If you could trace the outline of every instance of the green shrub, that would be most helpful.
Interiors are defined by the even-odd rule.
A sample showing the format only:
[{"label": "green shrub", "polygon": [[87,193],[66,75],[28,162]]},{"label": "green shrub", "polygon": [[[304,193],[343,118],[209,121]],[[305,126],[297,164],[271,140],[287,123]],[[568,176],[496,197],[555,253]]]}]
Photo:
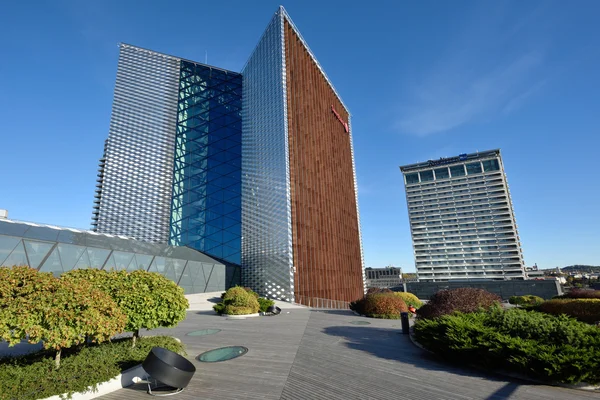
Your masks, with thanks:
[{"label": "green shrub", "polygon": [[[106,341],[124,329],[127,317],[108,294],[95,288],[89,283],[84,281],[75,283],[71,281],[59,279],[44,273],[40,273],[27,267],[18,267],[10,269],[3,269],[0,273],[3,287],[0,299],[0,337],[11,344],[15,344],[26,338],[32,343],[43,342],[44,348],[55,350],[55,366],[59,369],[62,350],[82,343],[87,339],[98,342]],[[16,296],[12,298],[5,297],[12,292]]]},{"label": "green shrub", "polygon": [[554,315],[564,314],[575,318],[580,321],[592,324],[600,322],[600,299],[554,299],[542,303],[537,308],[538,311]]},{"label": "green shrub", "polygon": [[229,304],[237,305],[241,306],[245,306],[247,302],[247,299],[254,296],[250,295],[246,289],[242,287],[237,286],[231,288],[227,290],[223,299],[224,300],[229,302]]},{"label": "green shrub", "polygon": [[494,306],[488,312],[482,311],[467,314],[457,313],[433,319],[420,319],[415,325],[415,337],[426,348],[450,360],[491,368],[520,372],[536,379],[554,382],[571,383],[586,382],[594,384],[600,382],[600,329],[564,316],[557,317],[533,311],[518,309],[504,310]]},{"label": "green shrub", "polygon": [[500,297],[494,294],[481,289],[473,288],[459,288],[451,290],[443,290],[439,291],[432,296],[429,302],[421,307],[417,312],[417,316],[422,319],[429,318],[435,318],[444,315],[451,314],[456,311],[467,313],[479,310],[480,308],[487,309],[501,301]]},{"label": "green shrub", "polygon": [[536,306],[544,302],[544,299],[540,297],[532,295],[526,295],[524,296],[511,296],[509,299],[509,303],[514,305],[518,305],[524,307],[531,307]]},{"label": "green shrub", "polygon": [[213,310],[218,314],[220,315],[224,313],[225,309],[225,303],[224,305],[221,301],[220,303],[218,303],[213,306]]},{"label": "green shrub", "polygon": [[418,298],[418,297],[411,293],[405,292],[394,292],[394,295],[399,297],[403,299],[405,303],[409,306],[413,306],[414,308],[419,309],[423,304]]},{"label": "green shrub", "polygon": [[243,287],[236,286],[228,289],[223,297],[223,301],[212,307],[218,314],[236,315],[240,315],[257,313],[259,311],[260,307],[257,297],[250,293]]},{"label": "green shrub", "polygon": [[240,306],[226,305],[224,309],[223,313],[227,315],[244,315],[253,314],[257,312],[258,312],[258,310],[254,311],[256,310],[252,307],[248,306]]},{"label": "green shrub", "polygon": [[257,300],[259,304],[259,310],[262,312],[266,312],[269,307],[275,305],[275,302],[272,300],[264,298],[259,297]]},{"label": "green shrub", "polygon": [[253,296],[258,299],[259,297],[258,293],[254,292],[251,288],[247,287],[244,287],[244,288],[247,292]]},{"label": "green shrub", "polygon": [[186,318],[186,310],[189,306],[188,300],[185,298],[183,289],[174,282],[157,273],[140,270],[129,272],[123,270],[117,271],[107,271],[92,269],[81,269],[70,271],[62,275],[61,279],[77,283],[88,282],[111,296],[127,316],[126,330],[134,333],[134,345],[140,329],[152,329],[160,327],[173,327]]},{"label": "green shrub", "polygon": [[[244,291],[245,290],[256,298],[258,299],[259,297],[258,293],[254,292],[251,288],[247,287],[243,287]],[[227,292],[223,292],[220,297],[221,297],[222,300],[225,296]],[[236,287],[238,287],[237,285]]]},{"label": "green shrub", "polygon": [[21,357],[0,359],[0,400],[34,400],[64,393],[72,393],[86,390],[87,388],[114,378],[122,371],[139,364],[144,360],[153,347],[162,347],[185,355],[184,347],[181,343],[170,337],[142,337],[135,348],[131,348],[131,339],[118,340],[108,343],[86,345],[78,353],[73,349],[65,351],[60,369],[54,370],[53,353],[45,351]]}]

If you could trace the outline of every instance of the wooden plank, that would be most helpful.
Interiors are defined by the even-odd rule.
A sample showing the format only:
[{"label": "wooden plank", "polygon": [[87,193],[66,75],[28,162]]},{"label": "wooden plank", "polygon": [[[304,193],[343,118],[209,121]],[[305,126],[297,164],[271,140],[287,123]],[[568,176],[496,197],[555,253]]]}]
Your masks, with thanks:
[{"label": "wooden plank", "polygon": [[[189,312],[187,319],[176,328],[157,330],[150,334],[167,334],[180,338],[186,344],[190,359],[205,351],[219,347],[237,345],[248,347],[250,352],[240,358],[218,363],[201,363],[192,359],[197,371],[187,389],[175,397],[180,400],[205,399],[328,399],[406,399],[415,400],[446,399],[509,399],[546,400],[600,399],[600,394],[533,384],[499,376],[490,376],[479,371],[444,363],[413,345],[407,336],[401,334],[400,321],[367,319],[340,310],[322,311],[303,309],[291,309],[278,316],[231,320],[204,312]],[[104,400],[131,399],[149,399],[144,386],[137,385],[99,398]],[[184,336],[190,331],[209,328],[223,329],[219,334],[197,337]],[[355,320],[368,321],[371,325],[361,326],[349,324]]]}]

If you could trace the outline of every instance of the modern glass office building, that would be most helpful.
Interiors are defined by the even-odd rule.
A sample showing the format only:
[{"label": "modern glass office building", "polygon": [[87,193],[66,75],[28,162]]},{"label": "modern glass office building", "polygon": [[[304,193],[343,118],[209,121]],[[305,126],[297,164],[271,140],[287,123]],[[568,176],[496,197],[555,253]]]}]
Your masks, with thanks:
[{"label": "modern glass office building", "polygon": [[239,283],[239,279],[235,281],[236,274],[232,266],[226,266],[218,261],[190,248],[147,243],[121,236],[101,234],[69,228],[0,219],[0,266],[7,267],[27,265],[42,272],[51,272],[57,276],[74,269],[88,268],[126,270],[144,270],[158,273],[175,282],[184,289],[186,294],[221,291],[233,284]]},{"label": "modern glass office building", "polygon": [[242,79],[240,74],[121,43],[110,129],[100,164],[92,227],[95,232],[126,236],[152,243],[188,246],[222,260],[239,265],[241,261],[241,94]]},{"label": "modern glass office building", "polygon": [[180,246],[187,246],[239,265],[241,261],[241,107],[242,77],[238,74],[182,60],[180,70],[178,112],[175,143],[175,150],[170,227],[170,244]]},{"label": "modern glass office building", "polygon": [[100,162],[91,228],[96,232],[125,236],[153,243],[167,243],[169,239],[173,181],[173,172],[180,70],[182,60],[121,43],[108,139],[105,143],[103,156]]},{"label": "modern glass office building", "polygon": [[109,135],[101,161],[92,226],[96,232],[128,236],[149,242],[191,247],[225,262],[241,265],[243,284],[268,297],[308,304],[324,299],[351,302],[364,293],[364,275],[350,113],[321,66],[284,9],[280,7],[272,18],[241,73],[234,72],[124,44],[120,45],[120,54]]},{"label": "modern glass office building", "polygon": [[412,164],[400,167],[404,177],[410,225],[417,273],[419,281],[438,281],[483,279],[492,280],[525,279],[524,261],[511,198],[499,149]]},{"label": "modern glass office building", "polygon": [[350,114],[335,88],[287,13],[281,6],[271,21],[243,70],[242,131],[242,279],[245,284],[271,297],[285,299],[308,305],[315,304],[324,299],[350,302],[364,294],[364,275]]}]

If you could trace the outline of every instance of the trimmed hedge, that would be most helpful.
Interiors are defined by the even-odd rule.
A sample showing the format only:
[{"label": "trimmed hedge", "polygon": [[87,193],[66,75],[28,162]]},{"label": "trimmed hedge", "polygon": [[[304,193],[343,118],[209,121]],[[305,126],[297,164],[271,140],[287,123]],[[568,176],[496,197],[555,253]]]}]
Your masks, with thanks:
[{"label": "trimmed hedge", "polygon": [[392,293],[376,293],[366,297],[364,308],[365,315],[369,317],[387,319],[400,319],[400,312],[408,312],[408,308],[405,302],[400,297],[396,296]]},{"label": "trimmed hedge", "polygon": [[544,302],[544,299],[540,297],[532,295],[526,295],[522,296],[511,296],[509,299],[509,303],[515,305],[523,306],[524,307],[536,306]]},{"label": "trimmed hedge", "polygon": [[439,291],[432,296],[429,302],[417,310],[417,316],[422,319],[427,319],[436,318],[445,315],[451,314],[457,311],[465,313],[474,312],[482,308],[487,309],[496,304],[500,304],[501,298],[497,295],[481,289],[473,288],[458,288],[451,290],[443,290]]},{"label": "trimmed hedge", "polygon": [[562,299],[560,298],[567,299],[600,299],[600,290],[575,289],[574,289],[559,296],[555,296],[554,299]]},{"label": "trimmed hedge", "polygon": [[401,312],[408,312],[408,307],[402,298],[396,295],[390,290],[373,290],[363,298],[350,303],[350,309],[362,315],[373,318],[392,319],[399,319]]},{"label": "trimmed hedge", "polygon": [[575,318],[580,321],[592,324],[599,323],[600,321],[600,299],[554,299],[542,303],[537,308],[538,311],[554,315],[564,314]]},{"label": "trimmed hedge", "polygon": [[237,286],[229,289],[222,296],[223,301],[212,307],[218,314],[237,315],[256,314],[260,309],[260,305],[254,292],[250,291],[242,287]]},{"label": "trimmed hedge", "polygon": [[393,293],[393,291],[387,288],[384,288],[372,287],[368,289],[366,295],[368,295],[378,293]]},{"label": "trimmed hedge", "polygon": [[573,384],[583,382],[593,384],[600,383],[600,329],[575,320],[563,315],[558,317],[542,313],[515,308],[505,311],[498,307],[492,307],[488,312],[482,311],[467,314],[457,313],[433,319],[421,319],[415,325],[414,330],[417,341],[425,347],[451,361],[477,365],[490,369],[499,369],[522,373],[536,379],[547,381]]},{"label": "trimmed hedge", "polygon": [[139,339],[136,347],[131,347],[131,339],[118,340],[108,343],[85,346],[78,352],[74,349],[64,351],[60,369],[54,369],[53,353],[45,351],[21,357],[8,359],[0,359],[0,400],[34,400],[64,393],[70,393],[84,391],[90,386],[94,387],[98,384],[110,380],[125,370],[140,363],[145,359],[152,347],[162,347],[185,355],[184,346],[172,337],[159,336],[155,337],[143,337]]},{"label": "trimmed hedge", "polygon": [[418,298],[417,296],[411,293],[407,292],[394,292],[394,295],[399,297],[403,299],[405,303],[409,306],[413,306],[414,308],[419,309],[423,304]]}]

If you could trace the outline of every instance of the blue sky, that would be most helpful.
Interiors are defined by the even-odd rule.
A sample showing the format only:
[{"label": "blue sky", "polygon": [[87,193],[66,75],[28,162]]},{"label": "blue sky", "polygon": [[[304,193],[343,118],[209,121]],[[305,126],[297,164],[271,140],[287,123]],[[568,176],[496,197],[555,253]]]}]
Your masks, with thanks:
[{"label": "blue sky", "polygon": [[[502,151],[526,262],[544,268],[574,264],[600,264],[600,178],[596,156],[600,145],[600,24],[600,2],[593,0],[565,1],[392,1],[386,2],[302,1],[283,3],[353,114],[353,131],[366,266],[379,267],[392,264],[414,271],[414,264],[402,177],[397,166],[434,158],[496,148]],[[150,1],[103,1],[91,2],[54,0],[35,2],[7,2],[0,11],[0,208],[8,209],[10,218],[89,229],[97,166],[108,131],[119,41],[198,61],[203,61],[224,68],[240,71],[279,3],[270,1],[187,2],[181,3]]]}]

